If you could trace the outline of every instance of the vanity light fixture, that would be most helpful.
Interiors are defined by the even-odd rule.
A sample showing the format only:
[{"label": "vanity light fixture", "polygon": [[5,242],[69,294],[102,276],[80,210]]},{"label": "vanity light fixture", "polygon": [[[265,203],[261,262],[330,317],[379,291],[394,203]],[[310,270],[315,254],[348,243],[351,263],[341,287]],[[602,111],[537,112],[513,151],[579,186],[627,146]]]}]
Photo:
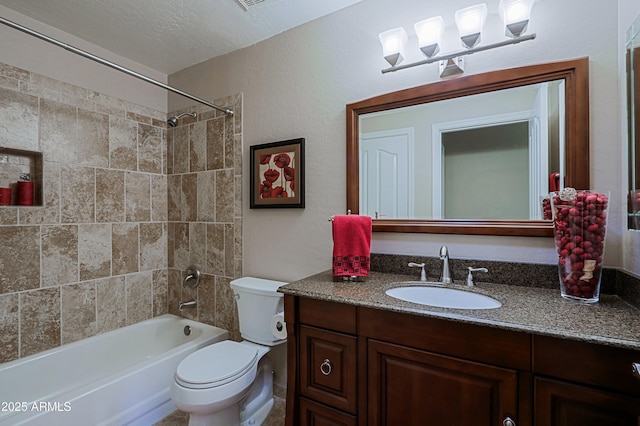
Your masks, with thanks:
[{"label": "vanity light fixture", "polygon": [[438,16],[419,21],[414,24],[414,29],[418,39],[418,47],[427,59],[403,65],[399,65],[404,58],[406,44],[408,37],[406,31],[401,27],[386,31],[379,34],[379,38],[383,48],[383,57],[392,66],[382,70],[382,74],[422,65],[438,62],[440,67],[440,77],[446,77],[453,76],[464,72],[464,65],[463,56],[482,51],[535,39],[537,34],[523,35],[527,29],[534,0],[500,0],[499,7],[499,13],[505,26],[505,35],[510,39],[499,42],[480,46],[482,31],[488,12],[486,2],[455,11],[455,21],[464,50],[457,51],[452,53],[434,56],[440,52],[441,40],[445,25],[443,18]]}]

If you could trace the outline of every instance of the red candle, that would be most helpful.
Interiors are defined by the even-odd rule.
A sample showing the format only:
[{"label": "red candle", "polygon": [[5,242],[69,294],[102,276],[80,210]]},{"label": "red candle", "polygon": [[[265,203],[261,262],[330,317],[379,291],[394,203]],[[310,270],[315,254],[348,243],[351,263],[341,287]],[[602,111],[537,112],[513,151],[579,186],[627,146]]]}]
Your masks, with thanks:
[{"label": "red candle", "polygon": [[0,188],[0,205],[11,205],[11,192],[12,192],[11,188]]},{"label": "red candle", "polygon": [[34,182],[28,181],[17,181],[17,205],[34,205]]}]

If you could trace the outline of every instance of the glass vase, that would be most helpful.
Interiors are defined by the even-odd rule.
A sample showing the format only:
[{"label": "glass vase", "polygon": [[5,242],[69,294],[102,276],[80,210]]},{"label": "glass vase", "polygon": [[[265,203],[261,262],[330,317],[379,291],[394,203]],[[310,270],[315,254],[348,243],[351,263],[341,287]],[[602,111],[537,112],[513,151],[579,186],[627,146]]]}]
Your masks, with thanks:
[{"label": "glass vase", "polygon": [[587,190],[576,190],[572,188],[566,188],[559,192],[551,193],[551,200],[554,230],[554,236],[558,257],[558,268],[561,294],[563,298],[574,300],[586,303],[594,303],[599,301],[605,240],[609,194]]}]

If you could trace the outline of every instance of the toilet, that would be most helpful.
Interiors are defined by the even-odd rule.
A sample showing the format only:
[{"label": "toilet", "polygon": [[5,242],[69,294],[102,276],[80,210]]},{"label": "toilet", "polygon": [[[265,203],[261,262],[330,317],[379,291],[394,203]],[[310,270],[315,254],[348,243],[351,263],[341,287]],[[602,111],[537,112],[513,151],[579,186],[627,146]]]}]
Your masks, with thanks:
[{"label": "toilet", "polygon": [[265,356],[272,347],[286,342],[284,336],[277,337],[271,326],[273,316],[282,312],[284,304],[282,294],[277,292],[277,288],[288,283],[250,277],[244,277],[230,282],[235,297],[238,311],[240,332],[244,341],[238,342],[227,340],[210,345],[192,353],[182,360],[176,370],[171,390],[171,397],[177,408],[189,414],[189,426],[258,426],[262,424],[273,407],[273,377],[271,360]]}]

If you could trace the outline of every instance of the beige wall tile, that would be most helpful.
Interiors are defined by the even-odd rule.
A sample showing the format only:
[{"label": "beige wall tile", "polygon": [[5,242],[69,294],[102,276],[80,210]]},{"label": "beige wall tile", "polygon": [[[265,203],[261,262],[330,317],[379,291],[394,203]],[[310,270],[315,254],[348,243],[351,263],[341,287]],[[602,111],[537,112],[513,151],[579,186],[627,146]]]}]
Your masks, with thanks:
[{"label": "beige wall tile", "polygon": [[117,170],[105,169],[96,169],[96,222],[120,222],[124,221],[125,215],[124,200],[125,176],[125,172]]},{"label": "beige wall tile", "polygon": [[224,274],[225,257],[224,224],[215,224],[209,223],[207,226],[207,259],[205,271],[209,274],[223,276]]},{"label": "beige wall tile", "polygon": [[235,209],[235,197],[234,193],[235,183],[233,172],[234,171],[230,169],[216,171],[215,208],[216,222],[221,222],[232,223]]},{"label": "beige wall tile", "polygon": [[151,175],[151,221],[168,221],[168,196],[167,177],[163,175]]},{"label": "beige wall tile", "polygon": [[175,128],[169,128],[166,132],[166,168],[165,172],[169,175],[174,174],[174,136]]},{"label": "beige wall tile", "polygon": [[10,361],[19,357],[19,298],[17,292],[12,294],[0,295],[0,363]]},{"label": "beige wall tile", "polygon": [[125,280],[125,276],[120,276],[102,279],[96,281],[96,302],[97,306],[96,313],[97,333],[101,333],[119,328],[126,325],[126,301]]},{"label": "beige wall tile", "polygon": [[21,336],[20,353],[20,357],[23,357],[56,347],[60,345],[60,287],[51,287],[53,288],[40,289],[19,294],[20,314],[20,332]]},{"label": "beige wall tile", "polygon": [[0,239],[2,246],[0,253],[0,293],[10,293],[32,289],[40,287],[40,228],[37,226],[2,226],[0,229]]},{"label": "beige wall tile", "polygon": [[149,221],[151,217],[151,200],[150,175],[145,173],[130,172],[126,172],[125,181],[125,213],[126,221],[131,222]]},{"label": "beige wall tile", "polygon": [[14,225],[18,223],[18,208],[12,207],[6,207],[2,206],[4,207],[0,207],[0,225]]},{"label": "beige wall tile", "polygon": [[97,167],[109,167],[109,115],[78,108],[77,130],[78,138],[78,144],[74,148],[74,164]]},{"label": "beige wall tile", "polygon": [[162,157],[162,133],[160,128],[151,126],[144,124],[138,124],[138,170],[140,171],[152,173],[162,173],[163,168]]},{"label": "beige wall tile", "polygon": [[197,187],[197,174],[193,173],[194,174],[188,174],[182,175],[182,190],[181,221],[197,221],[197,215],[198,192]]},{"label": "beige wall tile", "polygon": [[216,277],[215,291],[216,293],[216,326],[228,330],[229,332],[230,339],[239,341],[240,339],[237,311],[235,304],[235,298],[232,290],[230,286],[230,281],[228,278],[220,277]]},{"label": "beige wall tile", "polygon": [[60,287],[61,295],[61,343],[66,344],[95,335],[97,331],[96,320],[96,289],[95,282],[91,281],[92,282],[67,285]]},{"label": "beige wall tile", "polygon": [[202,271],[203,271],[206,263],[206,232],[207,226],[205,223],[193,222],[188,225],[190,226],[189,235],[190,265],[194,265]]},{"label": "beige wall tile", "polygon": [[215,171],[208,171],[206,172],[201,172],[197,174],[197,217],[198,221],[207,222],[213,222],[215,219]]},{"label": "beige wall tile", "polygon": [[57,286],[78,281],[78,225],[49,225],[42,227],[42,287]]},{"label": "beige wall tile", "polygon": [[153,316],[165,314],[168,312],[168,270],[166,269],[153,271]]},{"label": "beige wall tile", "polygon": [[242,175],[242,134],[234,134],[234,144],[233,148],[234,156],[233,164],[234,170],[234,175],[238,176]]},{"label": "beige wall tile", "polygon": [[190,261],[189,232],[190,228],[188,223],[176,223],[174,227],[174,238],[173,242],[174,244],[174,268],[183,271],[189,266]]},{"label": "beige wall tile", "polygon": [[72,165],[63,165],[61,168],[61,221],[64,223],[86,223],[93,222],[95,218],[95,169],[86,167],[79,167]]},{"label": "beige wall tile", "polygon": [[2,120],[12,124],[9,126],[0,125],[0,146],[35,151],[39,151],[38,130],[38,98],[30,95],[10,90],[0,88],[0,116],[3,116]]},{"label": "beige wall tile", "polygon": [[127,315],[127,324],[133,324],[151,318],[153,311],[153,299],[152,295],[153,283],[153,277],[152,272],[142,272],[125,276]]},{"label": "beige wall tile", "polygon": [[138,224],[120,223],[112,224],[112,275],[118,275],[138,272]]},{"label": "beige wall tile", "polygon": [[40,99],[40,120],[39,133],[40,147],[45,158],[49,161],[61,163],[73,163],[76,158],[75,154],[75,150],[78,144],[77,131],[77,109],[76,107],[46,99]]},{"label": "beige wall tile", "polygon": [[168,267],[167,266],[166,237],[164,231],[164,227],[162,223],[140,223],[140,271],[149,271]]},{"label": "beige wall tile", "polygon": [[178,308],[178,306],[181,301],[181,271],[174,269],[168,269],[168,313],[176,315],[180,315]]},{"label": "beige wall tile", "polygon": [[189,173],[189,126],[180,126],[173,129],[173,173],[177,174],[182,173]]},{"label": "beige wall tile", "polygon": [[190,125],[190,171],[193,172],[204,171],[206,168],[207,155],[206,157],[206,122],[201,121]]},{"label": "beige wall tile", "polygon": [[235,262],[235,232],[233,224],[225,224],[224,227],[225,251],[224,263],[225,267],[225,276],[230,277],[234,277]]},{"label": "beige wall tile", "polygon": [[167,263],[169,269],[174,267],[175,243],[175,223],[169,222],[167,225]]},{"label": "beige wall tile", "polygon": [[169,175],[167,178],[168,202],[168,221],[180,221],[182,216],[182,175]]},{"label": "beige wall tile", "polygon": [[78,225],[78,246],[79,268],[80,280],[83,281],[91,279],[107,277],[111,275],[111,238],[112,236],[110,224],[89,224],[85,225]]},{"label": "beige wall tile", "polygon": [[224,146],[224,168],[229,169],[236,169],[234,164],[236,156],[236,151],[234,131],[234,121],[233,117],[225,117],[224,122],[224,136],[223,140]]},{"label": "beige wall tile", "polygon": [[109,124],[109,141],[110,167],[116,169],[120,169],[133,171],[137,171],[137,149],[138,123],[134,121],[119,117],[111,116]]},{"label": "beige wall tile", "polygon": [[213,275],[203,274],[198,290],[199,315],[198,320],[206,324],[215,325],[216,300],[215,298],[216,294],[215,287],[215,278]]},{"label": "beige wall tile", "polygon": [[224,168],[224,118],[218,118],[207,121],[207,170],[216,170]]}]

